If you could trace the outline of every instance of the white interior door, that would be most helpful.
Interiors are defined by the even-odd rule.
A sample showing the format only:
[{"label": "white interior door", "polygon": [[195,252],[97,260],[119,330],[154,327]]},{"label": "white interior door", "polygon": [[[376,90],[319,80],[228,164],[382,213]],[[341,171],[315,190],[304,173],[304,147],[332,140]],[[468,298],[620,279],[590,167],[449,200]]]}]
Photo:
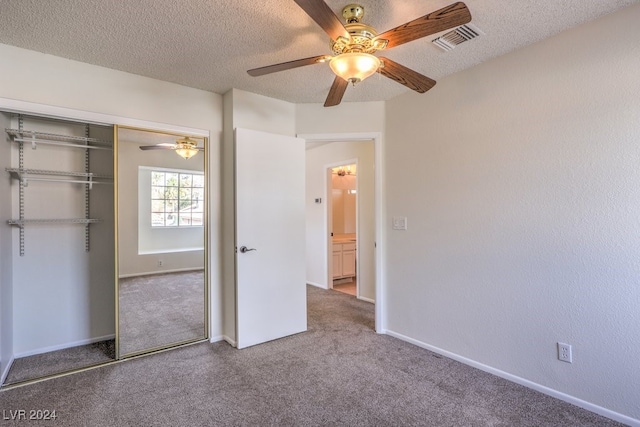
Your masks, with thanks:
[{"label": "white interior door", "polygon": [[237,348],[243,348],[307,330],[305,263],[305,140],[243,129],[235,129],[236,243],[236,305]]}]

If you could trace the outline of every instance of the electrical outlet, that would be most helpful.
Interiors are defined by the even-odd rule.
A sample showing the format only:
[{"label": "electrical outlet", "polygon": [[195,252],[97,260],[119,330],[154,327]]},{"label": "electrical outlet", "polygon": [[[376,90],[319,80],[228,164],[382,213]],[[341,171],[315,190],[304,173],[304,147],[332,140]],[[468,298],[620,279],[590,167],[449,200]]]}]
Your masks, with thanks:
[{"label": "electrical outlet", "polygon": [[558,347],[558,359],[565,362],[572,363],[572,346],[568,344],[559,342],[557,343]]},{"label": "electrical outlet", "polygon": [[163,265],[163,261],[162,260],[158,260],[157,262],[157,266],[160,267],[164,266]]},{"label": "electrical outlet", "polygon": [[395,230],[407,230],[407,217],[398,217],[394,216],[392,219],[392,229]]}]

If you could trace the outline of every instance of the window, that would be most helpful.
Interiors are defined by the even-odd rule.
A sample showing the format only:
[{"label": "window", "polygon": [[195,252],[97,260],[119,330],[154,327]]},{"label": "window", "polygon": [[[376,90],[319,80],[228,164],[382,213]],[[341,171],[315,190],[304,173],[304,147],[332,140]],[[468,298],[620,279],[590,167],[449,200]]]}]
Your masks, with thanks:
[{"label": "window", "polygon": [[204,215],[204,177],[202,173],[192,172],[151,170],[151,227],[181,227],[202,226]]}]

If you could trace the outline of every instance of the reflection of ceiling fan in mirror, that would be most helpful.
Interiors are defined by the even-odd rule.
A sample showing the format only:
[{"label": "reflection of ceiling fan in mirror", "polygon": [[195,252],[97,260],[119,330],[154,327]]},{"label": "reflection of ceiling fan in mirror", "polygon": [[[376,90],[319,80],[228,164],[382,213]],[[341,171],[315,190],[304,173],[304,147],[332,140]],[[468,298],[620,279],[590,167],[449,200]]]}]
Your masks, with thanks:
[{"label": "reflection of ceiling fan in mirror", "polygon": [[179,155],[185,159],[188,159],[196,155],[198,152],[203,150],[203,147],[198,147],[196,141],[188,137],[183,137],[185,138],[178,139],[175,144],[163,143],[152,145],[146,145],[138,147],[142,150],[173,150]]},{"label": "reflection of ceiling fan in mirror", "polygon": [[373,56],[376,51],[390,48],[455,27],[471,22],[471,16],[466,4],[457,2],[380,34],[373,28],[360,22],[365,8],[356,4],[351,4],[344,7],[342,14],[346,21],[345,26],[323,0],[294,0],[331,38],[332,55],[323,55],[252,69],[247,72],[252,76],[258,76],[314,64],[328,62],[332,70],[336,75],[324,105],[325,107],[339,105],[349,83],[358,83],[378,71],[383,75],[419,93],[424,93],[435,85],[435,81],[387,58]]}]

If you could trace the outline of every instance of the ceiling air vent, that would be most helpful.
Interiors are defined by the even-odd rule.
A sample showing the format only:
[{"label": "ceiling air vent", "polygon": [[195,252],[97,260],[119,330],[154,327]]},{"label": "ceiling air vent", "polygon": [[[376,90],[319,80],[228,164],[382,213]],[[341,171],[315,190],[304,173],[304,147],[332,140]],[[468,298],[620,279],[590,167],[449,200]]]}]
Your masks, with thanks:
[{"label": "ceiling air vent", "polygon": [[471,24],[465,24],[433,40],[432,43],[436,46],[445,51],[450,51],[460,44],[484,34],[484,33],[475,26]]}]

